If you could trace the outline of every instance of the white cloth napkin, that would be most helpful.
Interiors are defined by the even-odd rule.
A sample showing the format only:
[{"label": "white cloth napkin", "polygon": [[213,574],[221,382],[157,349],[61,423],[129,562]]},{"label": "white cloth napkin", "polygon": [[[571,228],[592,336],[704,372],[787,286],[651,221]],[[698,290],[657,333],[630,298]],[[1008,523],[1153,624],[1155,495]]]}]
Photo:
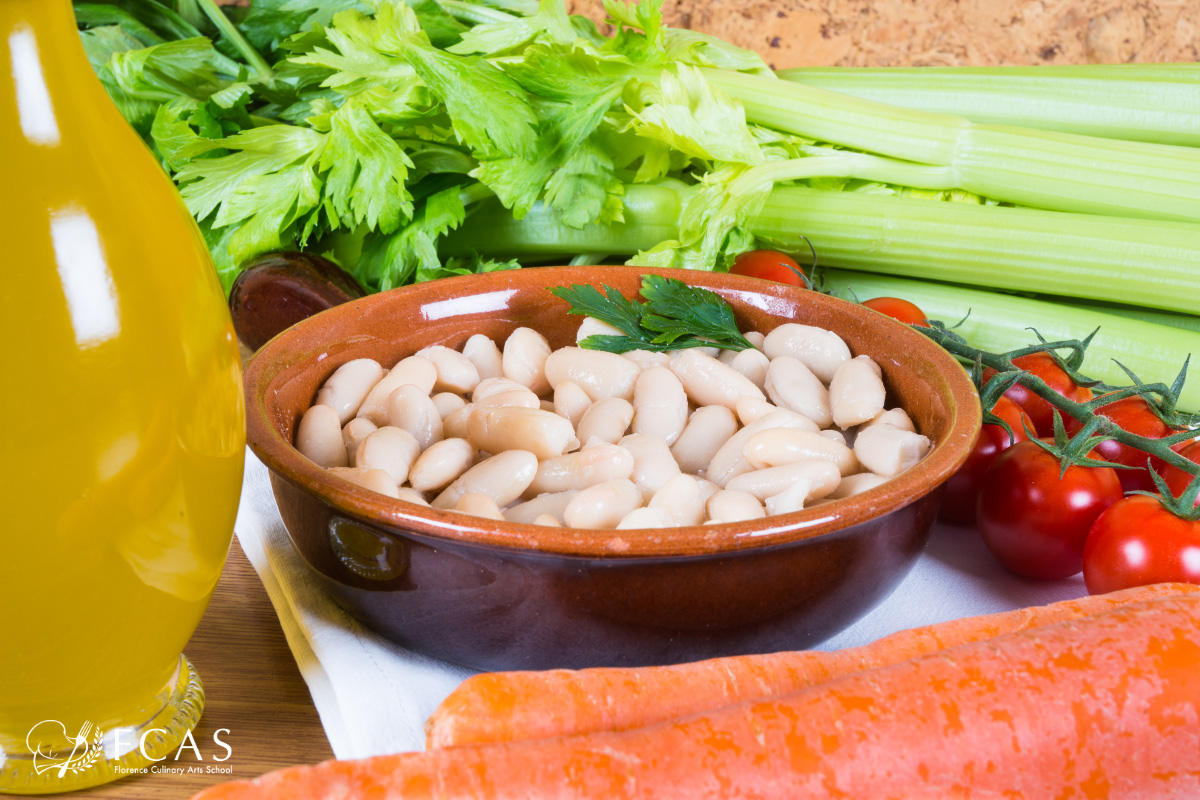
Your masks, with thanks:
[{"label": "white cloth napkin", "polygon": [[[400,647],[366,629],[305,578],[308,569],[292,546],[276,507],[266,469],[248,449],[240,510],[235,527],[241,546],[262,580],[308,687],[336,757],[344,759],[423,749],[423,723],[430,713],[472,671]],[[900,586],[870,614],[819,647],[825,651],[860,645],[905,628],[1077,597],[1087,594],[1081,577],[1041,583],[1022,579],[1001,568],[984,548],[975,530],[937,525],[926,551]]]}]

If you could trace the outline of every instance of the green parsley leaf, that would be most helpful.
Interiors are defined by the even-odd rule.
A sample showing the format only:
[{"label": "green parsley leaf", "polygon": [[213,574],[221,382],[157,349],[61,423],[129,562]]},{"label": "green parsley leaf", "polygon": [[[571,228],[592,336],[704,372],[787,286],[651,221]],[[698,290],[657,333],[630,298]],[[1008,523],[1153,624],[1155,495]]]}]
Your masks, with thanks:
[{"label": "green parsley leaf", "polygon": [[671,343],[687,336],[693,336],[725,349],[738,350],[748,349],[753,346],[739,331],[731,306],[714,292],[702,288],[690,286],[679,280],[648,274],[643,276],[641,292],[646,301],[646,311],[642,317],[642,326],[658,333],[655,343]]},{"label": "green parsley leaf", "polygon": [[681,281],[654,275],[643,275],[641,293],[646,302],[641,304],[627,299],[615,288],[605,285],[603,294],[595,287],[584,285],[550,288],[550,292],[570,304],[569,313],[589,316],[616,327],[627,335],[592,335],[579,342],[580,347],[618,353],[641,349],[657,352],[711,346],[732,350],[750,349],[754,346],[739,332],[731,307],[718,294],[702,288],[689,286]]}]

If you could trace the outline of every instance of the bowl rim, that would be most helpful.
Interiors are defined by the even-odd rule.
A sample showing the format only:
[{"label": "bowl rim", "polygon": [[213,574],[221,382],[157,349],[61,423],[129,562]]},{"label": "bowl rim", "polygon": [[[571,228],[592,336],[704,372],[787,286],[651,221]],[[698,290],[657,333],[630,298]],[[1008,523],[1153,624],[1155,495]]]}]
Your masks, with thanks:
[{"label": "bowl rim", "polygon": [[[361,316],[365,304],[395,303],[397,297],[411,298],[413,304],[510,288],[514,280],[529,280],[520,274],[536,273],[538,283],[546,287],[570,283],[603,284],[606,275],[627,275],[631,267],[540,267],[448,278],[394,289],[344,303],[302,321],[277,335],[255,353],[244,371],[248,446],[270,471],[350,518],[384,530],[393,529],[455,542],[565,556],[614,558],[700,556],[785,545],[840,531],[903,508],[942,485],[967,459],[983,421],[977,392],[966,370],[935,342],[896,321],[896,332],[906,346],[897,361],[930,361],[944,383],[940,388],[951,418],[944,439],[915,467],[863,493],[789,514],[742,522],[660,529],[595,530],[556,528],[478,518],[392,499],[333,476],[301,454],[274,424],[265,398],[272,384],[312,352],[301,343],[310,328],[332,327],[344,317]],[[787,298],[803,292],[806,303],[845,305],[871,315],[879,313],[848,301],[793,286],[733,274],[639,267],[640,273],[682,278],[697,286]],[[352,334],[326,343],[323,348],[352,339]]]}]

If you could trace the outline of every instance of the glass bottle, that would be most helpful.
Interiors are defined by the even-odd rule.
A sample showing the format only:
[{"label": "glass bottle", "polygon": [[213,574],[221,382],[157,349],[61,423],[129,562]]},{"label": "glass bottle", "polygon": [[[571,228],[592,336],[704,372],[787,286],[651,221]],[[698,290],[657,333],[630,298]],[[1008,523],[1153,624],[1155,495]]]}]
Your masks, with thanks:
[{"label": "glass bottle", "polygon": [[3,514],[0,518],[0,792],[30,794],[66,791],[108,782],[175,753],[204,707],[202,685],[181,652],[204,612],[227,555],[240,490],[244,453],[244,417],[239,354],[226,304],[201,236],[166,175],[112,105],[85,58],[69,0],[0,0],[0,150],[6,183],[0,197],[0,462]]}]

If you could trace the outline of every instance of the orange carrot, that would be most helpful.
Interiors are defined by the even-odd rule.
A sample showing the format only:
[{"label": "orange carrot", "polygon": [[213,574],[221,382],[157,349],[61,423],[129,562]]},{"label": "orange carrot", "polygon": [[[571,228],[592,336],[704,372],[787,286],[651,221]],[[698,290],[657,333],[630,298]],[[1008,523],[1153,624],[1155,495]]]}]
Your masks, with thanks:
[{"label": "orange carrot", "polygon": [[691,717],[631,730],[432,751],[285,769],[249,782],[226,784],[201,793],[197,800],[317,800],[383,798],[458,800],[632,800],[636,798],[685,798],[689,800],[830,800],[834,798],[995,800],[999,798],[1141,798],[1165,800],[1200,798],[1200,595],[1191,593],[1120,606],[1103,613],[976,642],[830,681],[780,698],[747,702]]},{"label": "orange carrot", "polygon": [[865,669],[887,665],[968,642],[1101,612],[1118,605],[1174,594],[1200,591],[1200,587],[1186,584],[1161,584],[998,614],[973,617],[900,632],[866,646],[829,653],[809,651],[720,658],[665,667],[562,670],[479,674],[465,681],[435,711],[426,723],[428,748],[543,738],[605,730],[623,730],[747,700],[774,697]]}]

